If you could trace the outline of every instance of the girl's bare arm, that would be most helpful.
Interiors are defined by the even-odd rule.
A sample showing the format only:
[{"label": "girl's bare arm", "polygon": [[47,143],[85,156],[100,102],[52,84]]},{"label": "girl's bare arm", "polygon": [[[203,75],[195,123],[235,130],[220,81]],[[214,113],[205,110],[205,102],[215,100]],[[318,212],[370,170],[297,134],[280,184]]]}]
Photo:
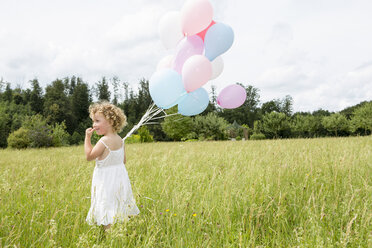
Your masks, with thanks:
[{"label": "girl's bare arm", "polygon": [[86,131],[85,139],[84,144],[84,148],[87,161],[90,161],[95,159],[101,155],[105,149],[104,145],[99,142],[93,147],[91,143],[91,137],[93,133],[94,129],[92,128],[88,128]]}]

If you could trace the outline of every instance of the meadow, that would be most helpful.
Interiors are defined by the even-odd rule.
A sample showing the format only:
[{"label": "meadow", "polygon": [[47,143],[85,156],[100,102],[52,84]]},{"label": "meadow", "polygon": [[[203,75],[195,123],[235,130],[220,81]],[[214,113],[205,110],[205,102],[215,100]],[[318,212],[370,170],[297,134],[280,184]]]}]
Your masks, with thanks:
[{"label": "meadow", "polygon": [[372,136],[364,137],[275,140],[130,144],[126,145],[127,157],[127,168],[140,214],[126,222],[115,224],[105,235],[99,227],[86,225],[85,219],[90,205],[90,189],[94,162],[85,161],[83,146],[42,149],[12,150],[0,150],[0,247],[7,247],[372,247]]}]

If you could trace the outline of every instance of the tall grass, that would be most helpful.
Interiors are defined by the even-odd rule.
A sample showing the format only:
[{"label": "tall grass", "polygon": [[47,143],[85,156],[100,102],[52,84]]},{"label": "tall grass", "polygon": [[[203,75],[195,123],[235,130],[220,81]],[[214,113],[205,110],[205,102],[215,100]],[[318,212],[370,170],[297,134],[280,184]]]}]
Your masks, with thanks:
[{"label": "tall grass", "polygon": [[108,233],[102,234],[100,227],[86,225],[85,218],[90,205],[90,188],[94,162],[86,162],[82,146],[60,148],[19,150],[0,150],[0,245],[4,247],[179,247],[372,247],[372,137],[346,138],[218,142],[160,143],[127,145],[127,169],[141,214],[125,223],[115,224]]}]

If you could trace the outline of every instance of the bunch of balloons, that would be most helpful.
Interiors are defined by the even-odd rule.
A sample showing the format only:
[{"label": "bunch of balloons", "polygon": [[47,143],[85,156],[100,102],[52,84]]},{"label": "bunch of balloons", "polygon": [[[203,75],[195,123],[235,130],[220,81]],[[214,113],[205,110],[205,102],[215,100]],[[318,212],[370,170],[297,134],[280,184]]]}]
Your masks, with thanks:
[{"label": "bunch of balloons", "polygon": [[[207,108],[209,101],[209,97],[207,92],[202,86],[210,80],[217,78],[222,72],[224,65],[222,57],[220,55],[224,53],[233,45],[234,35],[232,28],[227,25],[213,20],[213,9],[211,3],[207,0],[188,0],[184,5],[180,11],[173,11],[165,14],[160,21],[159,26],[159,32],[161,40],[166,49],[170,49],[175,48],[175,54],[167,56],[160,60],[157,67],[157,70],[150,79],[149,86],[150,94],[154,102],[159,108],[166,109],[170,108],[178,104],[178,112],[183,115],[188,116],[196,115],[202,112]],[[233,84],[228,86],[221,91],[217,98],[217,103],[224,108],[236,108],[243,104],[246,99],[246,92],[244,88],[239,85]]]}]

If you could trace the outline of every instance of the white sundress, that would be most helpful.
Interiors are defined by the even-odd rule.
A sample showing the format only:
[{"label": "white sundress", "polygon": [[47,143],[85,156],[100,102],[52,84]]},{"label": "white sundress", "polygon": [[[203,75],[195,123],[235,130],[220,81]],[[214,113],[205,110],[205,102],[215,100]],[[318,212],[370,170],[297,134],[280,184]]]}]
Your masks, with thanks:
[{"label": "white sundress", "polygon": [[103,143],[105,147],[109,150],[109,154],[102,160],[96,159],[96,165],[93,174],[91,192],[91,205],[86,220],[90,225],[96,224],[97,225],[105,225],[112,224],[118,221],[122,221],[128,218],[128,216],[138,215],[140,211],[139,210],[134,199],[128,174],[123,161],[124,159],[124,140],[122,146],[122,147],[116,150],[111,150],[101,139],[97,142]]}]

